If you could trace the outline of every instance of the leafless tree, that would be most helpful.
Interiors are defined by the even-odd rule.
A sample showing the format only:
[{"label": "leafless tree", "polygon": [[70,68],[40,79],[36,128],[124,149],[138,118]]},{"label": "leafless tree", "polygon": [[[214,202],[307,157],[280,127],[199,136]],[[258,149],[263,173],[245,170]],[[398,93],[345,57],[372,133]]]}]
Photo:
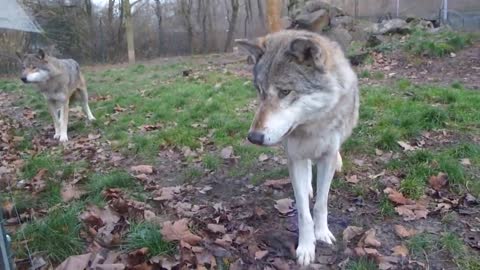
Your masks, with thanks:
[{"label": "leafless tree", "polygon": [[162,18],[163,20],[162,13],[162,3],[159,1],[161,0],[155,0],[155,13],[157,17],[158,30],[157,35],[158,33],[158,43],[157,47],[158,55],[161,55],[162,50],[163,46],[163,33]]},{"label": "leafless tree", "polygon": [[228,7],[227,0],[225,0],[227,9],[228,28],[226,41],[224,49],[225,53],[230,48],[232,44],[238,16],[239,6],[239,0],[230,0],[230,4],[231,10],[228,9]]},{"label": "leafless tree", "polygon": [[193,3],[192,0],[179,0],[180,9],[179,10],[184,22],[184,25],[186,29],[187,33],[188,44],[190,52],[191,53],[193,53],[193,26],[191,16],[193,7]]}]

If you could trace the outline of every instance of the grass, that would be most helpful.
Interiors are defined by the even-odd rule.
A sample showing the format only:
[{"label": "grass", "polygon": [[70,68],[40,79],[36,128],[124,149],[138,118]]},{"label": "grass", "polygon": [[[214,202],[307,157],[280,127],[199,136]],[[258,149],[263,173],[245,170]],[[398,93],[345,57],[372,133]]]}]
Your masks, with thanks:
[{"label": "grass", "polygon": [[151,257],[159,255],[171,255],[175,250],[175,246],[163,240],[160,230],[161,229],[158,225],[146,222],[140,223],[132,224],[129,231],[127,236],[123,245],[123,249],[127,251],[131,251],[136,250],[142,248],[148,248],[149,251],[148,256]]},{"label": "grass", "polygon": [[431,33],[427,31],[415,30],[405,42],[404,47],[407,52],[419,55],[434,57],[441,57],[464,48],[472,43],[473,37],[469,34],[453,31],[446,30],[435,33]]},{"label": "grass", "polygon": [[99,194],[104,190],[110,188],[126,188],[132,188],[138,185],[137,184],[131,175],[126,172],[122,171],[112,171],[108,173],[98,174],[90,176],[87,185],[87,189],[90,194]]},{"label": "grass", "polygon": [[347,270],[374,270],[378,269],[377,264],[372,260],[362,257],[360,258],[355,260],[348,263],[348,264],[346,267]]},{"label": "grass", "polygon": [[395,211],[394,206],[388,198],[389,197],[383,196],[382,197],[380,203],[380,213],[382,217],[391,217],[395,215]]},{"label": "grass", "polygon": [[434,235],[426,233],[423,233],[415,235],[412,238],[407,241],[407,246],[411,254],[418,257],[422,257],[425,253],[427,254],[436,248],[438,248],[438,239],[435,239]]},{"label": "grass", "polygon": [[[72,205],[66,208],[59,208],[51,212],[42,219],[27,224],[16,235],[16,245],[22,245],[18,241],[23,239],[23,234],[25,234],[31,252],[41,252],[49,259],[56,263],[62,262],[63,260],[72,255],[79,254],[83,251],[84,244],[79,235],[81,225],[78,220],[78,214],[81,208],[77,205]],[[17,246],[16,250],[20,251],[20,254],[25,254],[24,246]]]},{"label": "grass", "polygon": [[[249,80],[232,75],[213,72],[187,77],[178,74],[189,65],[181,63],[167,66],[139,65],[86,74],[91,92],[98,96],[112,96],[90,103],[97,120],[90,129],[75,118],[71,124],[71,132],[84,137],[94,129],[102,132],[102,139],[109,142],[113,150],[135,159],[155,164],[158,152],[165,148],[181,149],[184,145],[195,151],[205,139],[216,151],[197,151],[201,156],[201,163],[196,164],[191,160],[186,161],[187,167],[178,173],[178,178],[187,183],[194,183],[203,178],[207,171],[227,172],[229,177],[250,176],[251,183],[260,184],[265,180],[288,177],[288,169],[283,165],[263,170],[257,158],[263,153],[270,157],[278,155],[277,150],[246,145],[244,140],[253,116],[252,110],[247,109],[255,97],[255,92]],[[476,180],[476,169],[480,164],[480,146],[471,139],[479,134],[480,97],[476,92],[465,90],[460,82],[454,82],[448,87],[416,85],[405,79],[401,79],[389,86],[366,86],[361,89],[360,121],[352,136],[342,147],[345,164],[345,176],[357,169],[349,157],[374,157],[376,148],[385,151],[393,151],[398,157],[388,163],[385,169],[403,176],[399,189],[408,197],[416,199],[424,194],[430,176],[443,172],[448,175],[450,191],[462,193],[467,190],[475,196],[480,196],[480,182]],[[79,168],[85,168],[87,163],[64,163],[62,150],[47,150],[34,156],[24,155],[25,165],[19,175],[28,182],[42,169],[47,169],[45,191],[33,196],[15,190],[14,195],[19,209],[56,207],[50,214],[23,227],[33,251],[47,253],[52,261],[60,261],[68,255],[80,253],[84,246],[78,236],[78,212],[86,201],[101,205],[105,203],[100,193],[107,188],[122,188],[132,196],[142,201],[147,199],[135,180],[126,171],[116,170],[88,175],[84,184],[88,193],[87,197],[68,205],[61,201],[60,190],[62,181],[69,180]],[[408,247],[415,256],[439,250],[447,251],[462,269],[477,269],[478,263],[465,251],[463,257],[455,252],[464,249],[458,236],[447,234],[438,239],[432,234],[419,234],[407,241]],[[122,246],[127,250],[149,247],[150,256],[173,253],[173,247],[162,240],[158,226],[148,223],[133,223]],[[37,111],[37,121],[45,125],[52,123],[39,93],[21,84],[0,81],[0,87],[12,91],[25,91],[17,105],[29,107]],[[399,140],[413,143],[423,132],[440,130],[460,135],[450,143],[430,146],[425,149],[405,153],[398,144]],[[354,196],[367,197],[369,190],[361,183],[353,185],[338,177],[332,183],[332,189]],[[37,130],[16,130],[16,135],[25,138],[15,146],[25,154],[31,146],[31,140]],[[396,217],[393,204],[385,197],[381,195],[378,204],[379,214],[384,218]],[[218,153],[225,146],[233,146],[235,156],[239,157],[234,165],[223,160]],[[347,269],[376,269],[376,263],[363,259],[350,262]],[[359,77],[383,80],[383,74],[363,70]],[[150,131],[143,131],[141,126],[159,124],[161,128]],[[411,44],[413,51],[422,41],[413,34]],[[469,158],[471,166],[463,166],[459,160]],[[437,53],[435,47],[428,55]],[[220,88],[214,86],[220,83]]]}]

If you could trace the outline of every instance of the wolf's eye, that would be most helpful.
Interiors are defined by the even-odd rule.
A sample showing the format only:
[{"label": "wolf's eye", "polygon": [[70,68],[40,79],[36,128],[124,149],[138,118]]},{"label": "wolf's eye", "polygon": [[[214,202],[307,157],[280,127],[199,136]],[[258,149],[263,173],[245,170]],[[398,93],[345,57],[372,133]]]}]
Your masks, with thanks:
[{"label": "wolf's eye", "polygon": [[279,96],[280,98],[284,98],[285,97],[291,93],[291,90],[287,90],[281,89],[283,90],[279,90]]}]

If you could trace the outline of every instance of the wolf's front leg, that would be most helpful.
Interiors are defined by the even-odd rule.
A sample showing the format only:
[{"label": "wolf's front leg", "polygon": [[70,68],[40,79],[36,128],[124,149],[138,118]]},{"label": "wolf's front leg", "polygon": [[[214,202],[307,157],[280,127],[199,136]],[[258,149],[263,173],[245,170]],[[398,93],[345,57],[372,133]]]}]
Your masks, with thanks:
[{"label": "wolf's front leg", "polygon": [[327,219],[328,213],[328,195],[330,187],[338,161],[337,151],[329,151],[318,161],[317,166],[317,187],[316,202],[314,206],[315,237],[318,240],[331,244],[335,241],[335,238],[328,228],[328,223]]},{"label": "wolf's front leg", "polygon": [[297,259],[300,265],[307,265],[313,262],[315,258],[315,242],[314,225],[309,206],[309,187],[311,184],[307,182],[309,180],[309,171],[311,167],[308,160],[295,160],[289,159],[289,171],[294,191],[298,217],[299,237],[298,246],[296,250]]},{"label": "wolf's front leg", "polygon": [[62,103],[62,106],[60,110],[60,135],[59,140],[60,142],[64,142],[68,141],[67,129],[68,127],[69,104],[69,100],[67,99],[63,105]]},{"label": "wolf's front leg", "polygon": [[60,137],[60,124],[59,113],[59,109],[57,106],[56,102],[52,101],[48,101],[47,103],[49,111],[53,120],[55,132],[53,139],[59,139]]}]

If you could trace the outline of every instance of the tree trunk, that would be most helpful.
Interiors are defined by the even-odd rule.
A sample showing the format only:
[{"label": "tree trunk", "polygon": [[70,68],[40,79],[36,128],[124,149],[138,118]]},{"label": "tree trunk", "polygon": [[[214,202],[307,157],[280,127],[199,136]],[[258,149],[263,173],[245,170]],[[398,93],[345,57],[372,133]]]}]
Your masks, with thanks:
[{"label": "tree trunk", "polygon": [[263,3],[262,5],[263,0],[257,0],[258,14],[261,20],[262,20],[263,22],[264,18]]},{"label": "tree trunk", "polygon": [[267,0],[267,28],[269,33],[271,33],[276,32],[281,30],[281,20],[280,20],[282,5],[282,1],[276,0]]},{"label": "tree trunk", "polygon": [[134,32],[132,19],[131,12],[130,0],[123,0],[124,8],[125,31],[126,31],[127,40],[128,60],[130,64],[135,63],[135,55],[134,36]]},{"label": "tree trunk", "polygon": [[190,53],[193,53],[193,27],[191,19],[192,5],[193,5],[192,0],[180,0],[180,11],[182,15],[184,18],[185,27],[187,32],[187,40],[189,48]]},{"label": "tree trunk", "polygon": [[123,41],[124,33],[124,2],[130,0],[120,0],[120,4],[119,7],[120,11],[119,20],[119,26],[118,30],[117,39],[118,44],[122,44],[124,40]]},{"label": "tree trunk", "polygon": [[231,0],[231,4],[232,8],[231,18],[229,20],[229,24],[225,46],[224,50],[226,53],[231,46],[233,41],[234,33],[236,26],[237,19],[238,15],[239,5],[239,0]]},{"label": "tree trunk", "polygon": [[163,48],[163,37],[162,18],[162,6],[160,2],[160,0],[155,0],[156,8],[155,10],[157,18],[158,28],[158,47],[157,45],[158,53],[157,51],[158,56],[160,56],[162,52]]},{"label": "tree trunk", "polygon": [[202,3],[201,7],[202,11],[202,16],[201,20],[202,28],[202,51],[203,53],[207,53],[208,47],[207,25],[207,20],[209,11],[210,1],[211,0],[204,0],[199,3]]}]

